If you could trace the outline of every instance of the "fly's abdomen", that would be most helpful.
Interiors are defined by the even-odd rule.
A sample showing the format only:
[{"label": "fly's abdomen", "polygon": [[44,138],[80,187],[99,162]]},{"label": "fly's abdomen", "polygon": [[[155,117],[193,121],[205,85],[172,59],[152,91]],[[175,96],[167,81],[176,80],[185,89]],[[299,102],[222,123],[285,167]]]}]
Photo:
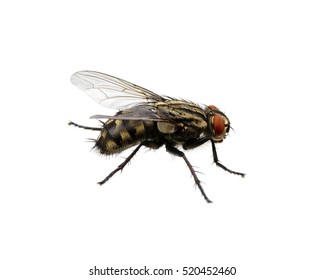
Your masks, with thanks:
[{"label": "fly's abdomen", "polygon": [[148,121],[135,120],[131,120],[111,119],[106,122],[103,126],[101,133],[96,141],[95,148],[97,148],[101,154],[105,154],[109,155],[113,154],[118,153],[133,146],[138,144],[145,139],[149,138],[156,126],[154,122]]}]

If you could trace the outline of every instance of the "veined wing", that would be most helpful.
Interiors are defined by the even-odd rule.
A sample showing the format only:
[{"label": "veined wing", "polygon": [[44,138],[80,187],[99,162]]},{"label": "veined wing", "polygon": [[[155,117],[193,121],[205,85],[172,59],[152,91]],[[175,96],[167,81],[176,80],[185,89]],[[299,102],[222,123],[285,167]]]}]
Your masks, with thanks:
[{"label": "veined wing", "polygon": [[158,113],[155,103],[144,103],[132,107],[128,109],[120,111],[116,114],[112,116],[110,115],[97,115],[91,116],[91,119],[113,119],[132,120],[146,120],[162,122],[165,121],[169,121],[169,119],[167,118],[162,118]]},{"label": "veined wing", "polygon": [[206,117],[204,111],[196,104],[182,100],[176,100],[169,97],[162,97],[146,89],[116,77],[93,71],[80,71],[72,75],[71,82],[76,86],[87,93],[93,99],[98,103],[109,108],[118,110],[117,114],[113,116],[107,115],[95,115],[90,118],[103,119],[148,120],[160,122],[167,122],[181,124],[188,126],[196,125],[200,123],[206,124]]},{"label": "veined wing", "polygon": [[205,112],[203,108],[198,105],[194,103],[182,100],[170,100],[172,99],[162,102],[148,103],[144,103],[119,112],[113,116],[101,115],[97,115],[90,117],[96,119],[105,119],[144,120],[148,120],[156,122],[167,122],[181,128],[186,127],[192,127],[200,129],[207,127],[207,117]]},{"label": "veined wing", "polygon": [[116,77],[98,72],[85,70],[87,71],[79,71],[72,75],[71,81],[75,86],[84,91],[95,101],[105,107],[113,109],[125,109],[141,103],[150,103],[162,101],[165,101],[166,99],[146,89]]}]

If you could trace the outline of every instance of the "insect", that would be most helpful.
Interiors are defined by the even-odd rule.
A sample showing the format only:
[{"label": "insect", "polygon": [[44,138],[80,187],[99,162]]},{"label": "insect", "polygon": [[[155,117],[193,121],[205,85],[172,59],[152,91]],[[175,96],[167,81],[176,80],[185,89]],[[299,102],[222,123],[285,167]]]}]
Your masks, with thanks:
[{"label": "insect", "polygon": [[122,170],[125,166],[143,146],[153,149],[157,149],[164,145],[167,152],[183,159],[190,171],[202,195],[208,203],[212,202],[206,195],[196,172],[184,153],[185,150],[193,149],[207,142],[211,143],[214,163],[218,166],[230,173],[244,177],[245,174],[231,170],[219,162],[216,150],[215,143],[221,143],[226,137],[230,129],[230,122],[226,115],[215,106],[207,106],[203,107],[191,102],[158,95],[151,91],[116,77],[93,71],[80,71],[72,75],[71,82],[80,89],[84,91],[94,100],[105,107],[119,110],[115,115],[93,115],[92,119],[103,119],[101,127],[89,127],[70,122],[68,124],[84,129],[101,131],[95,142],[95,147],[101,154],[108,155],[119,153],[131,147],[137,146],[122,163],[98,184],[102,185],[106,182],[116,173]]}]

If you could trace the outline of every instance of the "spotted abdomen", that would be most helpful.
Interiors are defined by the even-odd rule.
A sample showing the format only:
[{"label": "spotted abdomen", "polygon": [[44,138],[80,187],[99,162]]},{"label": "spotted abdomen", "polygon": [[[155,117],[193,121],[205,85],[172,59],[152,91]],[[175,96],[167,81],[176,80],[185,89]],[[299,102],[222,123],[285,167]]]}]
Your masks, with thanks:
[{"label": "spotted abdomen", "polygon": [[140,143],[142,141],[149,138],[153,137],[154,133],[156,129],[156,124],[150,121],[132,120],[110,119],[103,126],[100,135],[96,141],[95,148],[97,148],[101,154],[111,155],[112,154],[118,153]]}]

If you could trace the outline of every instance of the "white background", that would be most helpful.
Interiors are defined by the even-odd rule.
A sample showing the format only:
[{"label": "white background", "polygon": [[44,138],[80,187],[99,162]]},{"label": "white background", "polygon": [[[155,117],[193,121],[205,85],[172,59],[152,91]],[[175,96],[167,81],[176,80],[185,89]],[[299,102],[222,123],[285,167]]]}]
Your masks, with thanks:
[{"label": "white background", "polygon": [[[177,276],[126,278],[131,279],[181,279],[182,266],[235,266],[238,274],[230,279],[323,279],[323,212],[323,137],[324,11],[320,1],[82,1],[9,1],[0,5],[1,137],[1,191],[0,195],[1,219],[1,279],[127,279],[121,276],[111,277],[89,276],[89,268],[112,266],[116,268],[140,267],[179,269]],[[217,106],[228,115],[235,130],[217,149],[220,160],[231,169],[248,173],[245,179],[229,174],[212,164],[211,148],[208,144],[186,154],[204,183],[205,192],[215,203],[206,204],[183,161],[166,153],[164,147],[157,151],[140,151],[129,165],[104,186],[96,185],[131,152],[108,158],[101,157],[91,151],[92,144],[85,139],[97,137],[97,133],[67,126],[69,119],[84,125],[98,125],[88,116],[106,113],[106,109],[98,105],[70,83],[70,74],[83,69],[96,70],[120,77],[159,93]],[[214,276],[190,276],[194,279],[210,279]]]}]

